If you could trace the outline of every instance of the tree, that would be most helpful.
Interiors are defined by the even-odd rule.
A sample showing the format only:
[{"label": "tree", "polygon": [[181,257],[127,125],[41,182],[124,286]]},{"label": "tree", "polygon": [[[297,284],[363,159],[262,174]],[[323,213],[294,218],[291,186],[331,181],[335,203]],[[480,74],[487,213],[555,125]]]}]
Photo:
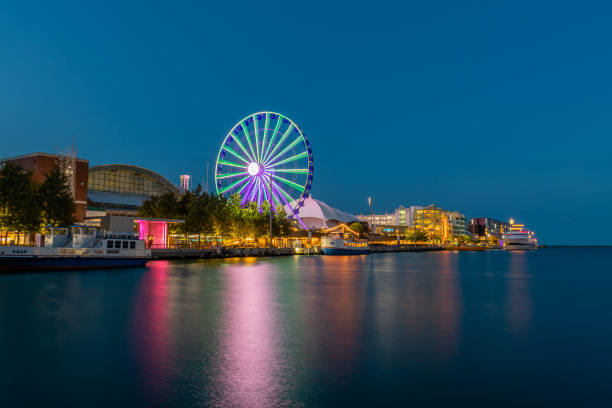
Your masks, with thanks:
[{"label": "tree", "polygon": [[231,196],[228,201],[228,208],[232,226],[231,229],[234,236],[241,239],[247,237],[249,234],[249,228],[248,221],[246,216],[246,212],[241,204],[241,200],[240,196],[236,193]]},{"label": "tree", "polygon": [[273,218],[273,235],[278,236],[288,236],[291,232],[291,223],[287,216],[283,206],[280,204],[276,206],[276,211]]},{"label": "tree", "polygon": [[367,235],[369,232],[369,228],[364,225],[363,223],[357,221],[352,223],[349,226],[352,230],[358,233],[360,237]]},{"label": "tree", "polygon": [[38,189],[38,195],[39,201],[42,207],[42,220],[45,225],[62,226],[69,226],[75,222],[74,214],[76,209],[72,195],[67,185],[67,178],[56,166]]},{"label": "tree", "polygon": [[418,229],[414,229],[407,234],[406,237],[408,241],[417,242],[425,242],[428,240],[428,236],[426,232],[422,230]]},{"label": "tree", "polygon": [[230,234],[232,230],[232,220],[229,206],[228,201],[224,197],[220,196],[213,196],[211,193],[210,198],[210,204],[212,208],[211,212],[213,219],[213,231],[216,236],[224,236]]},{"label": "tree", "polygon": [[27,232],[32,232],[39,231],[41,226],[41,206],[37,194],[37,186],[32,177],[32,173],[23,171],[21,167],[9,162],[4,164],[0,170],[0,228],[6,231]]},{"label": "tree", "polygon": [[148,199],[143,201],[142,205],[138,211],[139,216],[154,218],[177,218],[178,206],[178,200],[174,193],[170,192],[154,196]]},{"label": "tree", "polygon": [[454,237],[458,245],[464,245],[473,243],[478,242],[471,236],[466,234],[462,234]]}]

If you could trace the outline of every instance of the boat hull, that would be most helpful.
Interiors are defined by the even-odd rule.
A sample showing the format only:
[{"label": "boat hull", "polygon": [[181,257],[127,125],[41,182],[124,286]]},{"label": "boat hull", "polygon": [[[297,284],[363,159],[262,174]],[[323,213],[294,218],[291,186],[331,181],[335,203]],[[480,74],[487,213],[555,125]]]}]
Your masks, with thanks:
[{"label": "boat hull", "polygon": [[6,272],[10,271],[39,270],[78,269],[114,268],[143,267],[149,259],[145,257],[0,257],[0,271]]},{"label": "boat hull", "polygon": [[505,244],[503,248],[505,250],[529,250],[538,249],[538,246],[534,244],[518,244],[514,243],[512,244]]},{"label": "boat hull", "polygon": [[369,249],[362,249],[364,250],[356,249],[333,248],[321,248],[322,253],[325,255],[362,255],[369,254]]}]

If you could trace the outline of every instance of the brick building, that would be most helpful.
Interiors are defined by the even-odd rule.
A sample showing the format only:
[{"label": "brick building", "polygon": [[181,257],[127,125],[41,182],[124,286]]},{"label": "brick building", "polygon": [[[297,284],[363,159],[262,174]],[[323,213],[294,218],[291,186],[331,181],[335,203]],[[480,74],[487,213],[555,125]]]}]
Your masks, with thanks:
[{"label": "brick building", "polygon": [[67,177],[70,183],[70,188],[73,193],[74,200],[76,208],[75,217],[78,221],[83,221],[86,215],[88,182],[88,174],[89,164],[88,160],[38,152],[29,154],[2,159],[2,163],[9,162],[16,164],[25,170],[33,173],[33,177],[38,183],[42,183],[53,169],[56,166],[63,170]]}]

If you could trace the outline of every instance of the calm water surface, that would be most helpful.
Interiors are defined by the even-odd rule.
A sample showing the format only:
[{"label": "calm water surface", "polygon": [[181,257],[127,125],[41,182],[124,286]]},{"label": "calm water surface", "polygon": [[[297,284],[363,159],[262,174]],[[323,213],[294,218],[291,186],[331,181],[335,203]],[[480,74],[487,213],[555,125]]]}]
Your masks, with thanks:
[{"label": "calm water surface", "polygon": [[9,274],[0,275],[0,407],[27,406],[83,407],[90,406],[180,406],[259,407],[294,406],[519,406],[610,406],[612,395],[612,248],[549,248],[531,252],[449,252],[382,254],[348,257],[298,257],[170,262],[152,261],[147,269]]}]

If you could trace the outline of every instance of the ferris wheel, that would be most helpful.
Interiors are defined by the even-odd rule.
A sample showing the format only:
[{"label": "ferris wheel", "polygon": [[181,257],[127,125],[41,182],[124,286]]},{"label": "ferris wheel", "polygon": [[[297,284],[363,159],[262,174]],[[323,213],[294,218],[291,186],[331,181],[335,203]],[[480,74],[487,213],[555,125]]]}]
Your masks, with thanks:
[{"label": "ferris wheel", "polygon": [[314,168],[311,147],[303,132],[292,120],[285,116],[274,112],[259,112],[248,116],[236,124],[227,134],[219,150],[215,168],[215,182],[217,194],[230,196],[238,192],[242,204],[251,201],[260,205],[266,201],[272,204],[274,208],[279,205],[288,206],[292,216],[296,217],[311,189]]}]

